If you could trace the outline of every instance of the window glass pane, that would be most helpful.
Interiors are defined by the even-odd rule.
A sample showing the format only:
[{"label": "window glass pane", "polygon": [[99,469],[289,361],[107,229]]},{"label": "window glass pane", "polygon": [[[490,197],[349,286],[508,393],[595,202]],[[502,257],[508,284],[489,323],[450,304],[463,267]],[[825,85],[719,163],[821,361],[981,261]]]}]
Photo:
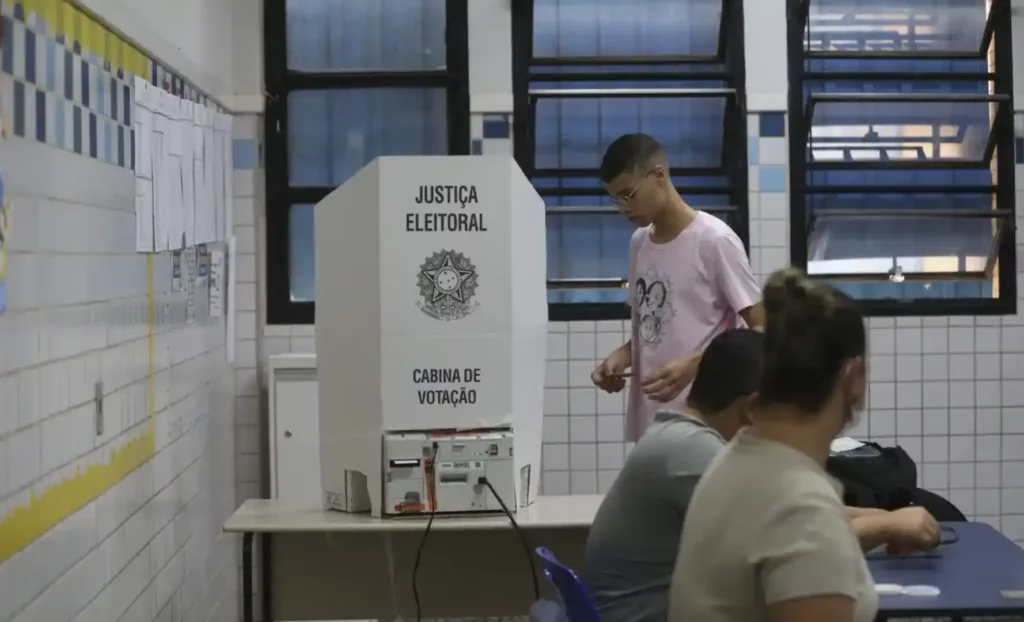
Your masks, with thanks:
[{"label": "window glass pane", "polygon": [[877,163],[884,162],[977,162],[982,160],[992,131],[993,104],[983,99],[932,101],[896,96],[888,101],[872,100],[867,96],[831,94],[810,97],[813,104],[809,142],[810,157],[813,162]]},{"label": "window glass pane", "polygon": [[809,7],[809,26],[805,41],[808,49],[813,51],[870,52],[975,52],[980,50],[988,14],[987,0],[811,0]]},{"label": "window glass pane", "polygon": [[445,0],[287,0],[287,59],[289,68],[302,71],[383,70],[427,70],[444,68],[446,63],[445,28]]},{"label": "window glass pane", "polygon": [[534,4],[534,54],[539,57],[564,57],[654,55],[713,55],[717,52],[722,0],[647,0],[640,2],[633,0],[532,0]]},{"label": "window glass pane", "polygon": [[399,88],[380,88],[325,91],[302,91],[290,93],[288,101],[289,178],[291,186],[308,187],[337,187],[368,163],[378,157],[388,155],[448,155],[446,96],[445,89]]},{"label": "window glass pane", "polygon": [[[629,268],[629,240],[635,228],[629,221],[617,214],[595,216],[549,215],[547,219],[548,279],[627,277]],[[555,291],[548,293],[553,302],[614,302],[626,300],[622,290],[579,290],[575,291]]]},{"label": "window glass pane", "polygon": [[535,127],[536,155],[535,164],[537,168],[595,169],[599,166],[602,155],[611,142],[626,133],[643,132],[654,136],[665,149],[670,167],[711,168],[721,164],[726,99],[719,97],[686,98],[680,97],[634,98],[558,98],[542,98],[537,102]]},{"label": "window glass pane", "polygon": [[290,299],[294,302],[315,301],[315,267],[314,234],[314,211],[315,205],[292,205],[289,210],[289,269]]},{"label": "window glass pane", "polygon": [[[952,195],[855,194],[851,195],[812,195],[807,200],[808,213],[817,216],[808,237],[808,273],[825,274],[885,272],[898,263],[905,272],[982,272],[998,223],[993,219],[969,218],[829,219],[828,215],[837,211],[904,210],[908,212],[926,210],[978,211],[992,209],[994,204],[992,195]],[[860,299],[958,298],[992,296],[992,283],[937,280],[929,282],[877,283],[832,283],[849,294]]]}]

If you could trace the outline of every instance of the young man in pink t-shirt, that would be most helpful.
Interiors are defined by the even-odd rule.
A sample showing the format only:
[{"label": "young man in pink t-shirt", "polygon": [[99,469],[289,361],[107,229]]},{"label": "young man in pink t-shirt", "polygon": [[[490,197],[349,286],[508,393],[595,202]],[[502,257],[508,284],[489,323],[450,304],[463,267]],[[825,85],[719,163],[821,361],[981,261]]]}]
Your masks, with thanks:
[{"label": "young man in pink t-shirt", "polygon": [[743,325],[760,330],[763,326],[759,284],[753,275],[742,242],[727,224],[715,217],[690,207],[675,190],[664,151],[655,139],[644,134],[628,134],[611,143],[602,160],[600,174],[606,188],[622,214],[639,228],[631,238],[629,283],[632,312],[632,338],[614,351],[591,373],[594,384],[607,392],[620,392],[624,387],[627,374],[631,379],[626,418],[626,440],[637,441],[653,419],[655,410],[683,410],[689,386],[695,375],[703,349],[716,335]]}]

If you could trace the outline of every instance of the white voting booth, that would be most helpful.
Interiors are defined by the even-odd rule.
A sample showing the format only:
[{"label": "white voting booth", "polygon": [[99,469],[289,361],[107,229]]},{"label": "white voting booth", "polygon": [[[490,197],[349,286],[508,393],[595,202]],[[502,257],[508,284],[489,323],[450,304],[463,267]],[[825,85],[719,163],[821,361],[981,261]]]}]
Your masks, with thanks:
[{"label": "white voting booth", "polygon": [[440,512],[501,511],[495,492],[514,511],[536,499],[539,484],[547,322],[545,209],[543,201],[511,157],[431,156],[427,157],[380,157],[316,206],[316,348],[318,361],[321,465],[325,508],[354,512],[369,511],[375,516]]}]

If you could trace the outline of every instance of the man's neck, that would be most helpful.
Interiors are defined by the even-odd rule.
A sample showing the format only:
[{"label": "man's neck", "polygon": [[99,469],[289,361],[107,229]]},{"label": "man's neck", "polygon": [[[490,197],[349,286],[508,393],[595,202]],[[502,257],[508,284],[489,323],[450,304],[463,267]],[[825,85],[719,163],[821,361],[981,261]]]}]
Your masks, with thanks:
[{"label": "man's neck", "polygon": [[[695,404],[691,401],[687,401],[685,409],[685,413],[690,416],[697,419],[720,434],[724,438],[728,439],[729,437],[725,430],[720,429],[716,424],[716,417],[709,417]],[[723,423],[722,418],[717,418],[717,423]]]},{"label": "man's neck", "polygon": [[687,204],[677,193],[674,193],[670,203],[653,223],[651,234],[652,241],[659,243],[670,242],[695,220],[697,212]]}]

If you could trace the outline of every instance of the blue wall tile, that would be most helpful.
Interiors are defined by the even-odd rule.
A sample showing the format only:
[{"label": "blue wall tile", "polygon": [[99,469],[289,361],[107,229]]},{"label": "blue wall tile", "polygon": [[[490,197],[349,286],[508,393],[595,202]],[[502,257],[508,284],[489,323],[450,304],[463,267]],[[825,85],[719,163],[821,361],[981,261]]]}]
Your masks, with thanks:
[{"label": "blue wall tile", "polygon": [[483,120],[483,139],[510,138],[510,122],[509,115],[503,114],[485,114]]},{"label": "blue wall tile", "polygon": [[233,142],[233,150],[234,168],[237,170],[252,170],[257,168],[257,162],[256,141],[253,139],[235,139]]},{"label": "blue wall tile", "polygon": [[759,190],[762,192],[785,192],[787,187],[787,171],[785,166],[777,165],[760,165]]},{"label": "blue wall tile", "polygon": [[762,137],[785,137],[785,114],[781,112],[762,112],[760,115],[760,128],[759,135]]}]

